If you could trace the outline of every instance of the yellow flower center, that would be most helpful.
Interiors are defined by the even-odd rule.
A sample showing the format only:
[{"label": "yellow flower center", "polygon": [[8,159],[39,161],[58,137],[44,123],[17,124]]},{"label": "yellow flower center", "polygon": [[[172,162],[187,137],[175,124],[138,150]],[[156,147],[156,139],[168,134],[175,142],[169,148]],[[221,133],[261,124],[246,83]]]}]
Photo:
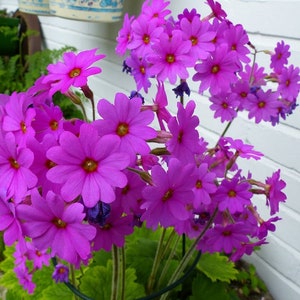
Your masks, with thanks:
[{"label": "yellow flower center", "polygon": [[232,198],[235,197],[236,197],[236,192],[233,190],[231,190],[228,192],[228,196]]},{"label": "yellow flower center", "polygon": [[193,47],[194,46],[198,44],[198,38],[193,36],[190,38],[190,39],[192,43]]},{"label": "yellow flower center", "polygon": [[124,135],[128,134],[129,130],[129,128],[128,124],[124,123],[120,123],[118,126],[116,131],[117,135],[119,135],[121,137],[126,136]]},{"label": "yellow flower center", "polygon": [[172,54],[167,54],[166,57],[166,61],[171,64],[172,63],[176,62],[175,61],[175,56]]},{"label": "yellow flower center", "polygon": [[19,169],[20,167],[20,166],[17,161],[13,158],[10,158],[9,161],[11,165],[14,169]]},{"label": "yellow flower center", "polygon": [[51,120],[53,121],[50,121],[49,125],[52,131],[53,130],[54,131],[58,129],[58,122],[55,120]]},{"label": "yellow flower center", "polygon": [[145,34],[143,37],[143,41],[145,44],[149,44],[150,40],[150,38],[148,34]]},{"label": "yellow flower center", "polygon": [[27,129],[26,125],[24,121],[21,121],[20,126],[23,133],[26,133]]},{"label": "yellow flower center", "polygon": [[56,218],[51,222],[58,228],[62,228],[62,229],[66,227],[67,225],[64,221],[58,218]]},{"label": "yellow flower center", "polygon": [[220,69],[218,65],[214,65],[211,69],[211,73],[215,74],[219,72]]},{"label": "yellow flower center", "polygon": [[77,68],[74,69],[69,72],[69,76],[72,78],[79,76],[81,73],[81,69]]},{"label": "yellow flower center", "polygon": [[98,165],[97,162],[92,159],[88,158],[86,158],[84,162],[83,161],[82,166],[83,168],[86,172],[91,173],[97,170]]},{"label": "yellow flower center", "polygon": [[165,202],[170,199],[173,195],[173,191],[174,190],[170,189],[164,194],[162,201]]}]

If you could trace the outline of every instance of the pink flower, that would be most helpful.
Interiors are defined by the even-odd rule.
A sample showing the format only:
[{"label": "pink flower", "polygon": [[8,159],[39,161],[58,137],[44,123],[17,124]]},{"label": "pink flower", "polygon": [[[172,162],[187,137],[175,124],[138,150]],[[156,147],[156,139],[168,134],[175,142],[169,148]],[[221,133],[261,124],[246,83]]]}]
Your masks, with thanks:
[{"label": "pink flower", "polygon": [[148,21],[152,20],[156,20],[157,24],[160,25],[164,24],[166,16],[170,14],[171,10],[165,8],[170,4],[170,1],[160,0],[146,0],[143,4],[141,10],[141,15],[144,15],[147,19]]},{"label": "pink flower", "polygon": [[7,200],[5,196],[5,190],[1,189],[0,202],[0,231],[4,232],[3,237],[4,243],[9,246],[13,245],[14,242],[18,240],[23,241],[21,225],[17,216],[16,211],[16,204]]},{"label": "pink flower", "polygon": [[54,167],[48,170],[47,178],[53,182],[62,184],[61,193],[62,197],[68,202],[72,201],[81,194],[85,206],[93,208],[100,199],[104,202],[109,203],[115,200],[114,187],[124,187],[127,182],[126,176],[121,171],[129,165],[129,158],[125,153],[117,152],[119,148],[119,139],[113,136],[106,136],[99,138],[96,128],[90,124],[83,124],[80,128],[79,138],[70,132],[63,132],[60,137],[59,144],[61,145],[50,148],[47,153],[47,157],[56,164]]},{"label": "pink flower", "polygon": [[281,69],[282,69],[284,65],[288,63],[288,58],[289,58],[291,53],[290,53],[289,49],[290,47],[289,45],[285,45],[284,41],[280,41],[282,42],[278,42],[276,47],[275,48],[275,53],[271,55],[271,62],[270,67],[273,68],[276,73],[281,73]]},{"label": "pink flower", "polygon": [[203,249],[212,253],[215,252],[220,252],[224,251],[226,254],[230,254],[233,250],[241,248],[243,244],[249,242],[248,233],[248,228],[243,226],[242,221],[237,223],[231,224],[224,226],[217,224],[212,228],[208,230],[205,236],[205,239],[203,240],[204,244],[200,241],[198,248]]},{"label": "pink flower", "polygon": [[267,178],[266,181],[266,185],[267,185],[266,189],[267,201],[267,205],[270,206],[270,211],[271,215],[273,215],[279,211],[279,203],[281,202],[285,202],[286,198],[287,198],[285,194],[281,190],[285,188],[286,184],[281,178],[280,180],[280,170],[279,170],[275,172],[274,172],[272,176]]},{"label": "pink flower", "polygon": [[55,269],[52,275],[52,277],[55,281],[56,283],[61,282],[68,282],[69,280],[69,268],[63,264],[57,264],[56,266],[55,264]]},{"label": "pink flower", "polygon": [[207,2],[206,2],[210,7],[212,11],[212,16],[216,18],[221,20],[222,19],[226,18],[227,14],[226,13],[222,8],[219,2],[215,2],[214,0],[207,0]]},{"label": "pink flower", "polygon": [[177,104],[178,109],[177,118],[173,117],[169,120],[168,125],[170,131],[173,137],[166,143],[167,150],[174,156],[183,162],[194,162],[194,155],[199,152],[199,146],[198,142],[199,140],[199,136],[198,132],[195,128],[199,125],[199,121],[198,117],[193,115],[195,107],[195,103],[193,101],[189,101],[185,109],[181,103]]},{"label": "pink flower", "polygon": [[191,21],[186,18],[182,18],[180,22],[180,27],[183,32],[183,36],[185,40],[190,40],[192,44],[192,47],[190,51],[191,55],[195,58],[195,61],[199,59],[205,59],[209,54],[209,52],[215,51],[215,47],[212,41],[217,33],[211,30],[211,24],[207,21],[201,21],[199,17],[195,16]]},{"label": "pink flower", "polygon": [[125,236],[133,233],[133,228],[132,224],[133,220],[132,216],[128,215],[123,215],[123,210],[116,201],[112,204],[110,213],[103,226],[95,225],[94,226],[96,230],[96,235],[93,241],[93,250],[96,251],[103,249],[106,251],[110,251],[113,245],[115,245],[118,247],[123,247],[125,242]]},{"label": "pink flower", "polygon": [[244,207],[251,204],[251,200],[252,194],[249,190],[250,188],[250,184],[246,182],[239,182],[238,178],[235,177],[229,181],[229,180],[225,179],[223,180],[213,196],[213,200],[218,203],[219,210],[223,212],[228,209],[231,214],[244,211]]},{"label": "pink flower", "polygon": [[23,264],[14,268],[14,271],[18,279],[20,284],[22,285],[25,290],[27,290],[28,294],[33,294],[36,286],[35,284],[32,280],[33,274],[29,272],[29,271],[25,264],[24,266]]},{"label": "pink flower", "polygon": [[209,90],[212,94],[216,94],[221,92],[225,92],[229,91],[230,84],[236,83],[237,79],[235,72],[237,72],[239,68],[236,62],[236,56],[232,51],[228,52],[227,44],[222,44],[218,47],[217,47],[214,53],[201,63],[195,65],[195,69],[197,73],[192,77],[193,81],[200,81],[199,94],[209,88]]},{"label": "pink flower", "polygon": [[151,172],[153,184],[153,186],[146,187],[143,191],[144,200],[140,208],[145,209],[145,210],[140,219],[147,222],[147,227],[154,229],[156,229],[159,224],[164,227],[174,226],[178,220],[187,220],[190,216],[189,208],[192,204],[194,198],[194,194],[192,190],[195,181],[194,166],[191,164],[187,164],[183,165],[180,161],[172,157],[169,162],[167,172],[159,165],[153,167]]},{"label": "pink flower", "polygon": [[157,26],[157,22],[155,19],[147,20],[145,16],[142,15],[132,23],[132,39],[128,46],[128,50],[132,50],[136,53],[138,57],[143,57],[153,50],[150,49],[152,45],[160,42],[159,36],[163,32],[163,28]]},{"label": "pink flower", "polygon": [[292,65],[290,65],[289,68],[283,68],[282,67],[281,72],[278,76],[278,81],[279,83],[278,90],[284,99],[291,101],[292,101],[297,98],[299,93],[300,87],[300,82],[299,67],[295,67]]},{"label": "pink flower", "polygon": [[100,100],[98,103],[98,111],[102,119],[94,121],[94,124],[101,136],[105,136],[112,137],[119,140],[120,142],[118,150],[122,152],[126,152],[130,155],[131,163],[135,163],[137,154],[145,155],[150,153],[150,148],[146,141],[147,140],[156,137],[156,131],[148,125],[152,122],[154,115],[151,111],[141,111],[142,104],[142,100],[138,98],[129,99],[125,94],[117,93],[115,97],[115,101],[113,105],[105,99]]},{"label": "pink flower", "polygon": [[87,78],[91,75],[97,74],[101,72],[101,68],[97,67],[90,66],[97,61],[106,57],[102,54],[96,55],[96,49],[89,50],[83,51],[77,54],[71,52],[67,52],[63,54],[63,62],[58,61],[56,64],[50,64],[47,68],[49,74],[45,76],[42,82],[46,84],[51,82],[50,95],[53,95],[56,91],[60,91],[62,93],[66,93],[71,86],[78,87],[84,87],[87,83]]},{"label": "pink flower", "polygon": [[131,24],[134,19],[134,17],[129,17],[128,13],[127,12],[124,16],[123,26],[118,33],[116,51],[116,53],[121,56],[125,54],[127,49],[127,47],[130,42],[132,38],[132,33]]},{"label": "pink flower", "polygon": [[30,139],[34,137],[35,133],[32,127],[32,122],[35,116],[35,111],[33,108],[29,108],[30,102],[29,98],[27,98],[25,93],[20,93],[18,94],[14,92],[10,97],[10,100],[6,103],[5,108],[5,114],[3,118],[3,123],[2,128],[4,132],[11,132],[15,135],[16,143],[20,146],[25,146],[26,142]]},{"label": "pink flower", "polygon": [[237,108],[239,104],[238,100],[233,97],[230,97],[230,94],[226,93],[220,93],[218,94],[213,95],[208,99],[213,103],[210,105],[210,109],[215,112],[214,113],[214,118],[216,118],[220,117],[222,123],[226,121],[232,121],[237,115]]},{"label": "pink flower", "polygon": [[185,79],[189,76],[187,68],[193,66],[194,62],[194,58],[189,55],[191,47],[191,42],[183,39],[182,32],[179,30],[173,30],[171,39],[167,33],[162,33],[160,36],[160,42],[152,46],[153,52],[147,56],[148,61],[152,64],[149,70],[151,76],[157,76],[157,80],[163,81],[168,78],[170,83],[174,84],[178,75],[180,79]]},{"label": "pink flower", "polygon": [[37,182],[37,177],[31,172],[30,168],[33,162],[34,158],[33,153],[28,148],[18,147],[13,133],[8,133],[4,136],[0,135],[0,188],[7,190],[7,198],[13,197],[15,202],[17,203],[21,202],[26,195],[27,191],[35,186]]},{"label": "pink flower", "polygon": [[199,208],[201,204],[208,205],[211,203],[211,196],[217,189],[217,187],[214,181],[216,179],[216,175],[208,170],[208,164],[204,163],[202,163],[196,170],[197,177],[194,186],[193,191],[195,196],[194,201],[194,205],[193,205],[196,210],[199,209]]},{"label": "pink flower", "polygon": [[89,257],[91,250],[90,241],[94,238],[96,231],[91,225],[82,223],[86,215],[83,212],[84,208],[82,204],[78,203],[67,205],[61,197],[51,192],[47,194],[46,198],[42,198],[37,190],[33,190],[31,196],[31,205],[22,204],[18,206],[18,213],[20,218],[23,222],[22,225],[25,233],[28,237],[32,238],[33,244],[38,250],[42,250],[51,248],[51,257],[58,256],[62,259],[72,263],[77,263],[78,259],[85,260]]},{"label": "pink flower", "polygon": [[254,116],[255,120],[255,123],[258,123],[262,121],[271,121],[272,116],[273,117],[277,117],[278,113],[278,108],[280,103],[278,100],[278,93],[274,92],[270,89],[266,91],[266,92],[261,89],[259,89],[256,93],[256,97],[252,99],[249,99],[249,100],[245,106],[245,108],[249,110],[249,114],[248,115],[249,119],[253,118]]}]

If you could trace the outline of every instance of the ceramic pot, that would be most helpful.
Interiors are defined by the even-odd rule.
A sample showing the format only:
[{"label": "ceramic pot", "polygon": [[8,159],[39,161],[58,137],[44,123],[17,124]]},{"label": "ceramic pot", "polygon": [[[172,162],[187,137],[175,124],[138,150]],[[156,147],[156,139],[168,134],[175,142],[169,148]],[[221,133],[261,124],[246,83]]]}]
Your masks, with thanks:
[{"label": "ceramic pot", "polygon": [[33,14],[42,15],[49,15],[50,13],[49,0],[18,0],[19,4],[19,10],[22,12]]}]

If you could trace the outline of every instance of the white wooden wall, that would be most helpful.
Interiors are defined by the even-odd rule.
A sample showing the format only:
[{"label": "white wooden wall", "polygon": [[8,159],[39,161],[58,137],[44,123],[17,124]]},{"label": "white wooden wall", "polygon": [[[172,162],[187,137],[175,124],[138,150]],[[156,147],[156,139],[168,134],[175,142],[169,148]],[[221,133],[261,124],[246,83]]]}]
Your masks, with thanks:
[{"label": "white wooden wall", "polygon": [[[283,220],[277,223],[277,232],[269,236],[269,245],[265,246],[255,255],[248,259],[255,264],[258,271],[265,281],[271,292],[276,300],[300,300],[300,148],[300,106],[295,113],[277,127],[266,125],[255,125],[243,116],[236,120],[229,132],[230,136],[243,138],[249,143],[255,145],[255,149],[264,153],[266,157],[259,163],[246,162],[245,167],[249,167],[257,178],[263,180],[266,176],[270,176],[275,169],[281,168],[281,175],[287,183],[286,191],[288,198],[287,203],[281,206],[281,216]],[[100,63],[103,73],[89,83],[95,93],[96,99],[103,98],[113,100],[115,92],[122,91],[127,93],[135,88],[133,80],[121,72],[121,66],[122,60],[114,54],[115,40],[118,31],[122,24],[89,23],[64,19],[51,16],[40,17],[44,36],[45,47],[58,48],[68,44],[74,46],[79,50],[90,49],[98,46],[100,52],[107,54],[107,58]],[[231,20],[235,23],[242,23],[249,33],[251,41],[259,49],[273,49],[278,41],[284,40],[291,45],[292,55],[290,62],[300,67],[300,1],[258,0],[219,0]],[[199,105],[198,112],[201,123],[200,131],[203,136],[212,141],[225,125],[213,120],[208,101],[205,97],[200,97],[196,92],[198,86],[191,84],[193,91],[191,98],[197,101]],[[208,7],[204,4],[205,0],[171,0],[171,5],[175,12],[179,12],[185,7],[196,7],[203,17],[209,12]],[[125,0],[125,10],[132,14],[139,12],[142,0]],[[18,0],[0,0],[0,7],[6,7],[10,10],[16,9]],[[263,65],[267,66],[269,62],[263,57],[258,59]],[[172,95],[170,85],[168,94]]]}]

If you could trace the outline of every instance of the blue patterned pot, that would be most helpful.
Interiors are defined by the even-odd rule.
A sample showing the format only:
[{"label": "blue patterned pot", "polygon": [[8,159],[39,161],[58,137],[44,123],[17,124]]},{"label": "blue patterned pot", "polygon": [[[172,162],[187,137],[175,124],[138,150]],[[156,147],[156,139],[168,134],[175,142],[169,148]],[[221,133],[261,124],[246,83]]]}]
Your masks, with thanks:
[{"label": "blue patterned pot", "polygon": [[51,14],[57,16],[66,18],[86,21],[103,22],[115,22],[121,20],[122,15],[123,3],[124,0],[49,0],[50,10]]},{"label": "blue patterned pot", "polygon": [[22,12],[33,14],[42,15],[49,15],[50,13],[49,0],[18,0],[19,6],[19,10]]}]

